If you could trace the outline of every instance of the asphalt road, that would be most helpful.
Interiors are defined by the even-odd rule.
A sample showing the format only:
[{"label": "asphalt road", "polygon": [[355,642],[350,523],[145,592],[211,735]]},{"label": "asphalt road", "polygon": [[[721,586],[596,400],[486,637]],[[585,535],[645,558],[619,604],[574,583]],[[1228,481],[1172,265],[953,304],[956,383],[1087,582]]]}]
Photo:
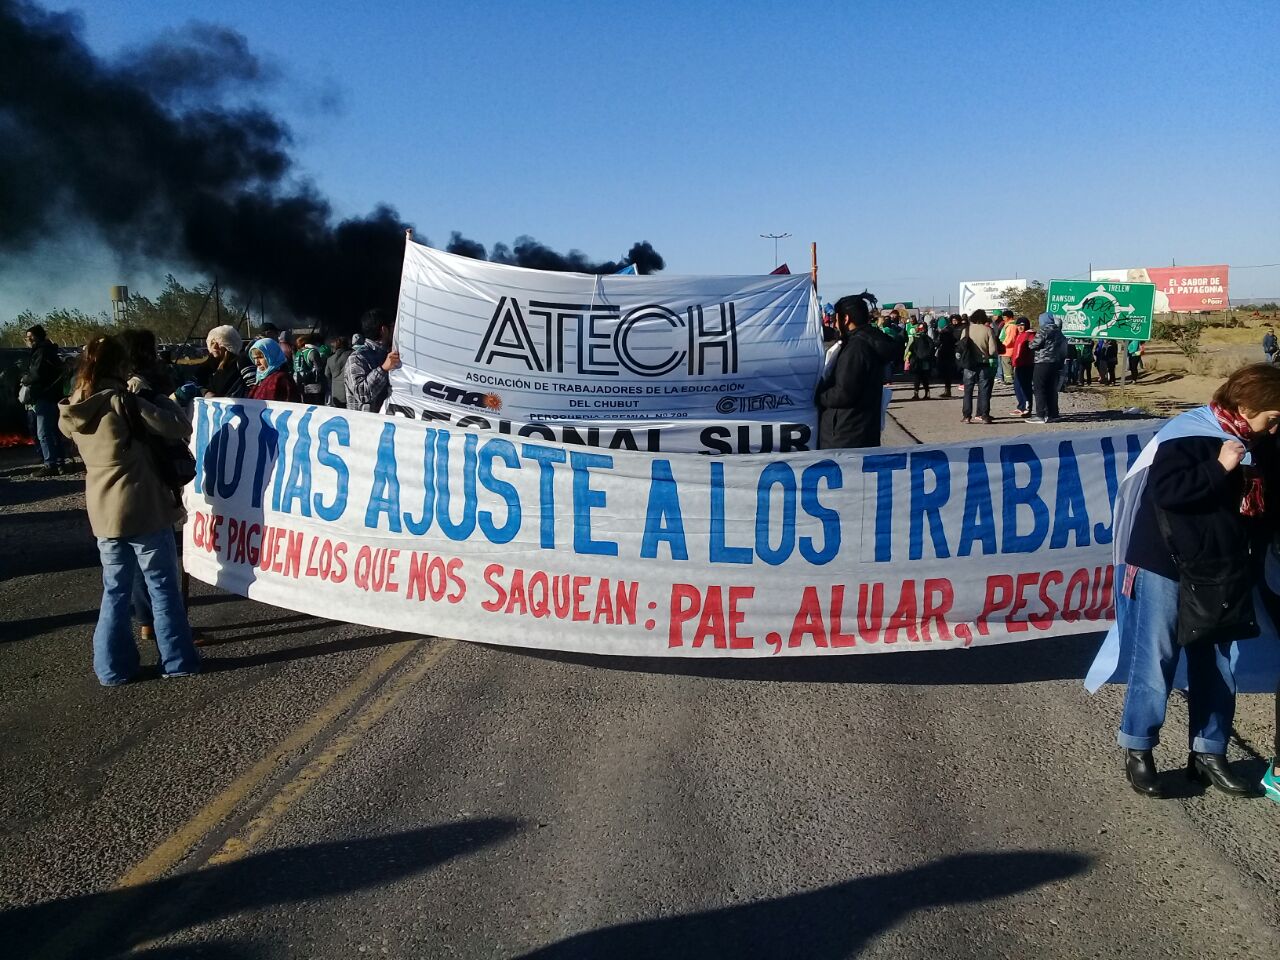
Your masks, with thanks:
[{"label": "asphalt road", "polygon": [[[1175,798],[1155,803],[1134,795],[1123,781],[1113,737],[1120,691],[1088,697],[1079,682],[1097,638],[1037,641],[1001,648],[775,662],[655,662],[527,652],[384,632],[279,610],[196,586],[191,619],[211,641],[203,676],[99,689],[90,669],[89,642],[100,586],[76,479],[28,480],[10,453],[0,466],[0,954],[14,957],[728,957],[1274,957],[1280,944],[1280,807],[1200,791],[1173,769],[1164,775]],[[1269,696],[1241,702],[1237,767],[1260,775],[1256,750],[1269,739]],[[1185,738],[1185,709],[1175,702],[1159,760],[1172,769]]]}]

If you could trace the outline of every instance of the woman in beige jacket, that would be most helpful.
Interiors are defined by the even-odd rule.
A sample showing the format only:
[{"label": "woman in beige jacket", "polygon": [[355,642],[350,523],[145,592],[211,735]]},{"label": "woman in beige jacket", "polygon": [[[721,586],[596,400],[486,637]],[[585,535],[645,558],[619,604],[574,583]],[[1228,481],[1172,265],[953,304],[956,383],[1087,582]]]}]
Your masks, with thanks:
[{"label": "woman in beige jacket", "polygon": [[103,599],[93,638],[94,669],[102,685],[114,686],[131,681],[139,669],[139,654],[131,633],[131,589],[136,576],[143,576],[154,613],[155,635],[163,676],[187,676],[199,671],[200,657],[193,643],[180,590],[178,561],[172,527],[186,516],[179,497],[160,476],[147,434],[185,442],[192,429],[176,408],[129,394],[126,384],[129,371],[128,352],[119,339],[106,336],[87,345],[72,394],[59,406],[59,427],[76,445],[86,467],[86,503],[91,527],[98,543],[103,569]]}]

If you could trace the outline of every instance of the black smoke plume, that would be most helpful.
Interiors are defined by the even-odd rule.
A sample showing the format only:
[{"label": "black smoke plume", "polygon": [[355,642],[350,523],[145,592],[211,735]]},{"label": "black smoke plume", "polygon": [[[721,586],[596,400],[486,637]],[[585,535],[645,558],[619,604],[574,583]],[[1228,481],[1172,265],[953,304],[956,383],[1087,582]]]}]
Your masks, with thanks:
[{"label": "black smoke plume", "polygon": [[[25,0],[0,0],[0,253],[22,253],[53,234],[87,223],[120,253],[165,263],[178,259],[210,272],[244,295],[264,294],[295,317],[348,329],[369,306],[395,307],[407,224],[392,207],[382,204],[366,217],[336,221],[330,203],[294,167],[290,129],[264,107],[231,102],[273,78],[274,70],[254,56],[242,35],[223,27],[196,23],[107,63],[86,48],[77,16],[46,11]],[[647,242],[634,244],[624,261],[595,263],[576,250],[562,256],[525,236],[512,246],[494,245],[491,260],[542,269],[611,273],[633,262],[642,274],[661,269],[664,261]],[[484,259],[485,246],[454,233],[449,250]]]}]

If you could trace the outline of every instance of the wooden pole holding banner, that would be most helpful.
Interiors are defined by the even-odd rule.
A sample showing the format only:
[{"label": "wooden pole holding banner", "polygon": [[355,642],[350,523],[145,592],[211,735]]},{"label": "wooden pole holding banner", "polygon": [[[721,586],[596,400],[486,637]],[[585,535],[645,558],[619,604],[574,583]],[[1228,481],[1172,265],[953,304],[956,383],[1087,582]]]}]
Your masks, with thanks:
[{"label": "wooden pole holding banner", "polygon": [[818,267],[816,247],[816,242],[811,242],[811,278],[816,296],[818,287]]}]

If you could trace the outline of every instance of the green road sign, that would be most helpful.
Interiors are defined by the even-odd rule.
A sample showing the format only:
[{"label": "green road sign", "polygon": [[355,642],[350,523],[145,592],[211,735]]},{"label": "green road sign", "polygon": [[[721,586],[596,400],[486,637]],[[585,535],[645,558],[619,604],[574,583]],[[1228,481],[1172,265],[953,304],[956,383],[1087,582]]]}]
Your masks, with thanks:
[{"label": "green road sign", "polygon": [[1150,283],[1051,280],[1047,296],[1047,311],[1057,317],[1064,335],[1074,338],[1130,340],[1146,341],[1151,338],[1155,285]]}]

